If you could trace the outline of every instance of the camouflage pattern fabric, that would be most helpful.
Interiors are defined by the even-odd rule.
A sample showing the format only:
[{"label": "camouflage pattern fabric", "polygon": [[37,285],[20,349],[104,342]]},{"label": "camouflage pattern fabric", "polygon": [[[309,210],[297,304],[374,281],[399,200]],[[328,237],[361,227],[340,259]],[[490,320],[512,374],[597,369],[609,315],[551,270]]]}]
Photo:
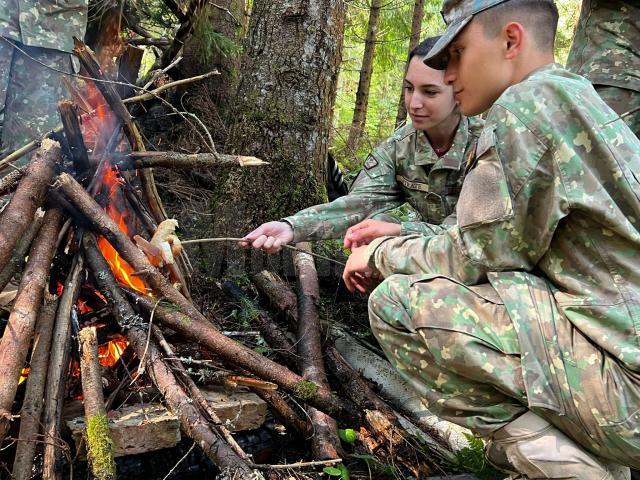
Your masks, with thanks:
[{"label": "camouflage pattern fabric", "polygon": [[[373,293],[370,303],[371,321],[383,344],[416,350],[426,362],[447,355],[449,370],[429,373],[430,381],[415,377],[413,383],[426,382],[422,390],[435,412],[440,404],[454,413],[449,418],[484,433],[517,415],[518,403],[533,410],[598,455],[638,469],[640,463],[640,224],[640,141],[596,93],[590,82],[556,65],[548,65],[530,74],[524,81],[507,89],[490,109],[478,143],[474,164],[465,179],[457,209],[457,223],[442,234],[376,238],[367,248],[369,264],[387,278]],[[381,322],[391,327],[401,322],[406,330],[416,329],[419,337],[406,338],[404,343],[388,339],[391,333]],[[392,297],[408,302],[408,308],[390,306],[388,291],[399,289]],[[494,388],[474,394],[475,382]],[[504,307],[514,330],[505,325],[500,309]],[[519,392],[518,363],[527,398]],[[486,302],[477,306],[478,285]],[[400,353],[395,361],[407,372]],[[442,339],[445,333],[456,332],[451,340]],[[444,284],[433,277],[448,279]]]},{"label": "camouflage pattern fabric", "polygon": [[451,148],[445,155],[439,158],[434,151],[425,134],[408,124],[398,129],[368,157],[362,170],[352,186],[349,194],[330,203],[310,207],[284,219],[294,229],[294,242],[324,239],[341,238],[349,227],[369,218],[390,221],[384,213],[407,202],[421,215],[422,222],[402,222],[402,234],[440,231],[437,226],[455,211],[464,175],[465,164],[474,151],[474,146],[483,124],[482,119],[462,117]]},{"label": "camouflage pattern fabric", "polygon": [[629,126],[636,136],[640,138],[640,92],[637,91],[604,85],[594,85],[597,92],[601,97],[618,115],[622,115],[628,112],[633,112],[623,118],[624,122]]},{"label": "camouflage pattern fabric", "polygon": [[[60,123],[57,107],[58,101],[67,94],[62,81],[63,74],[45,67],[41,63],[63,72],[72,72],[72,67],[70,55],[61,51],[17,45],[28,54],[19,51],[10,42],[0,39],[0,107],[4,108],[4,122],[0,138],[0,158],[33,140],[37,139]],[[27,155],[13,165],[23,165],[29,160]]]},{"label": "camouflage pattern fabric", "polygon": [[[567,69],[575,73],[585,76],[594,84],[605,100],[619,115],[632,109],[629,104],[640,105],[640,3],[636,1],[608,0],[583,0],[580,16],[567,62]],[[627,123],[636,134],[640,133],[640,118],[636,115],[625,119]],[[606,88],[601,92],[600,87],[614,87],[621,90],[617,94],[613,88]],[[625,99],[631,99],[631,103],[623,104]]]},{"label": "camouflage pattern fabric", "polygon": [[87,21],[88,0],[0,0],[0,36],[17,41],[26,46],[46,48],[69,52],[73,49],[73,37],[84,38]]}]

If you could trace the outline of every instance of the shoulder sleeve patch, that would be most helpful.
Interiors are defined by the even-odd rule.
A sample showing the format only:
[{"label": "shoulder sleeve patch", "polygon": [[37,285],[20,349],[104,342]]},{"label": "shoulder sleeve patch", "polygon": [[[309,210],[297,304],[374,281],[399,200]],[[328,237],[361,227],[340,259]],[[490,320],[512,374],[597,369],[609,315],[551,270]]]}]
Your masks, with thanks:
[{"label": "shoulder sleeve patch", "polygon": [[369,155],[366,160],[364,164],[364,169],[369,170],[378,166],[379,162],[378,161],[373,155]]}]

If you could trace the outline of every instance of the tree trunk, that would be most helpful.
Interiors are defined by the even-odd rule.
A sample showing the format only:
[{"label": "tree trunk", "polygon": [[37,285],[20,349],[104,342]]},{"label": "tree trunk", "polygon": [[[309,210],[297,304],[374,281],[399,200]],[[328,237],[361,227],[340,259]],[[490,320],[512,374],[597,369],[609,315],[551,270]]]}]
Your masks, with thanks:
[{"label": "tree trunk", "polygon": [[[410,52],[417,46],[420,41],[420,36],[424,14],[424,8],[425,0],[416,0],[414,6],[408,52]],[[404,101],[404,88],[402,88],[400,94],[400,98],[398,107],[398,111],[396,119],[396,128],[403,122],[406,120],[407,112]],[[406,73],[409,61],[407,61],[404,72]]]},{"label": "tree trunk", "polygon": [[[226,150],[257,156],[269,162],[271,166],[249,172],[237,171],[229,172],[215,194],[218,201],[213,207],[212,237],[240,236],[263,222],[291,214],[305,207],[324,201],[325,160],[327,152],[331,113],[335,97],[344,28],[344,0],[335,0],[278,2],[259,0],[253,2],[253,9],[241,74],[242,79],[236,99],[235,121]],[[238,256],[234,247],[229,257]]]},{"label": "tree trunk", "polygon": [[347,141],[347,151],[351,153],[355,151],[365,126],[368,106],[368,101],[372,75],[373,71],[373,64],[377,37],[380,12],[382,4],[382,0],[372,0],[370,6],[370,13],[365,42],[365,46],[356,95],[355,107],[352,122]]}]

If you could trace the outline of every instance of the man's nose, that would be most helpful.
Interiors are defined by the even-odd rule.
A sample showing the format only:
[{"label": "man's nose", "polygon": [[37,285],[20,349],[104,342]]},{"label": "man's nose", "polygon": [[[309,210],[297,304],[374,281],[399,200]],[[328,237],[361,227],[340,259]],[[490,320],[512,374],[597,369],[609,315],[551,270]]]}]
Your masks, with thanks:
[{"label": "man's nose", "polygon": [[452,85],[454,82],[457,76],[457,66],[456,68],[452,61],[449,61],[449,62],[445,71],[444,80],[444,82],[448,85]]}]

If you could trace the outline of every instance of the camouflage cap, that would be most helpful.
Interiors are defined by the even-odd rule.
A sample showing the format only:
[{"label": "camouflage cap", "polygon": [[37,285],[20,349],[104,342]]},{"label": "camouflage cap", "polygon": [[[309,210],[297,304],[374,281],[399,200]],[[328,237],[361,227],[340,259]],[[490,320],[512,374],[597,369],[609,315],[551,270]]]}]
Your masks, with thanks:
[{"label": "camouflage cap", "polygon": [[448,54],[447,47],[471,20],[474,14],[476,14],[508,0],[445,0],[442,7],[441,14],[447,26],[445,31],[439,40],[430,51],[424,59],[424,63],[431,68],[445,70],[448,60]]}]

